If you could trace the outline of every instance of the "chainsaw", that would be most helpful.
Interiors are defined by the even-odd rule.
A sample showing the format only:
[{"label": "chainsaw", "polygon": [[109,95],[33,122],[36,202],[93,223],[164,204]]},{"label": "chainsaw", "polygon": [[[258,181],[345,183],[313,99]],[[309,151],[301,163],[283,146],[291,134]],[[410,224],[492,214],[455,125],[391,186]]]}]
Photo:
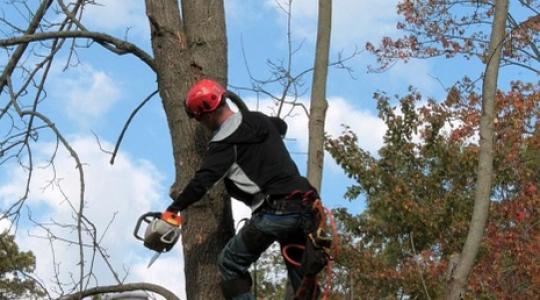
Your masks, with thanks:
[{"label": "chainsaw", "polygon": [[[179,239],[181,231],[181,216],[176,213],[166,211],[162,213],[158,212],[149,212],[141,216],[138,220],[134,230],[134,234],[135,238],[143,242],[145,247],[156,252],[150,261],[147,267],[148,268],[153,264],[162,253],[170,251]],[[140,226],[143,222],[147,224],[144,236],[144,238],[139,235]]]}]

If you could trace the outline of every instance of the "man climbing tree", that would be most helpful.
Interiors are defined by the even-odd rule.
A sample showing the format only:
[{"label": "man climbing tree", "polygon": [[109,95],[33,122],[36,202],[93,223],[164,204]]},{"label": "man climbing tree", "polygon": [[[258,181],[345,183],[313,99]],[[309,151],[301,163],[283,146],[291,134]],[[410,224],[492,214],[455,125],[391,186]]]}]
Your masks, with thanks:
[{"label": "man climbing tree", "polygon": [[[310,184],[306,178],[300,175],[282,140],[286,132],[286,124],[280,118],[271,118],[259,112],[242,111],[234,114],[226,102],[226,90],[217,82],[205,79],[197,82],[188,92],[185,102],[185,109],[187,114],[214,132],[201,166],[194,176],[184,188],[172,187],[171,196],[175,201],[166,210],[174,212],[182,211],[202,198],[207,191],[217,182],[223,178],[229,194],[252,208],[252,217],[236,236],[230,240],[220,254],[218,264],[222,279],[222,294],[228,299],[254,299],[250,292],[252,281],[248,269],[275,240],[281,245],[287,266],[289,277],[298,296],[308,299],[319,293],[314,277],[326,264],[326,257],[321,243],[326,242],[317,230],[323,216],[322,208],[316,191]],[[306,251],[293,253],[288,251],[289,246],[304,247]],[[314,254],[319,254],[320,260],[314,261]]]}]

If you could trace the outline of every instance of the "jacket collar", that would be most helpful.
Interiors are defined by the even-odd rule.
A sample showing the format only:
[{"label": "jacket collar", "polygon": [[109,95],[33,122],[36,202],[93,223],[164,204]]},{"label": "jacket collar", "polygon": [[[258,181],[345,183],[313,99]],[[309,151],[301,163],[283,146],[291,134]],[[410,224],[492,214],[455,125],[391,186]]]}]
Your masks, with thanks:
[{"label": "jacket collar", "polygon": [[241,113],[236,113],[231,116],[224,122],[221,124],[220,128],[216,130],[213,137],[210,142],[216,142],[224,140],[236,131],[240,125],[242,121],[242,117]]}]

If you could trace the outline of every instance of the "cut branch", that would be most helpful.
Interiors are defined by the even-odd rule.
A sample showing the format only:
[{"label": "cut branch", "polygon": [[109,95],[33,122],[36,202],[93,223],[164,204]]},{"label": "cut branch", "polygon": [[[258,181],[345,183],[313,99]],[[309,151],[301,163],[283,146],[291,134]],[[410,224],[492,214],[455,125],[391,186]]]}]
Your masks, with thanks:
[{"label": "cut branch", "polygon": [[113,164],[120,145],[126,132],[129,125],[134,117],[137,113],[152,97],[158,93],[157,89],[141,102],[131,114],[125,124],[118,139],[110,161],[111,166]]}]

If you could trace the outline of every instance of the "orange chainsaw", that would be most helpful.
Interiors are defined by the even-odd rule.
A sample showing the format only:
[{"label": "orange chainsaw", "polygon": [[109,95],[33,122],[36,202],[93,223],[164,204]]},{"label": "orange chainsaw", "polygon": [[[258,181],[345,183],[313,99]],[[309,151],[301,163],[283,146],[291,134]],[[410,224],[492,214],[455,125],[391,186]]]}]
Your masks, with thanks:
[{"label": "orange chainsaw", "polygon": [[[162,213],[158,212],[149,212],[142,215],[138,220],[134,232],[135,238],[143,242],[145,247],[150,249],[156,252],[150,261],[147,267],[148,268],[153,264],[162,253],[170,251],[179,239],[181,232],[181,216],[177,213],[166,211]],[[143,222],[147,224],[147,225],[143,239],[139,234],[140,227]]]}]

